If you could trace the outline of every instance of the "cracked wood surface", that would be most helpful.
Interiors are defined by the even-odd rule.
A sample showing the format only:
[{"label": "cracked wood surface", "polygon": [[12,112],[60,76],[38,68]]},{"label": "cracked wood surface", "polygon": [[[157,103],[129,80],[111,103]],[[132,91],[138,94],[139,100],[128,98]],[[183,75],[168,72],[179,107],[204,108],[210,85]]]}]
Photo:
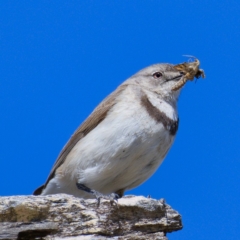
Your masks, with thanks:
[{"label": "cracked wood surface", "polygon": [[110,201],[102,199],[99,208],[95,199],[83,199],[64,194],[56,194],[58,195],[40,196],[20,196],[0,197],[0,240],[19,239],[53,239],[57,240],[96,239],[152,239],[167,240],[166,233],[182,229],[181,215],[173,209],[162,200],[157,200],[140,196],[126,196],[118,200],[117,204],[111,204]]}]

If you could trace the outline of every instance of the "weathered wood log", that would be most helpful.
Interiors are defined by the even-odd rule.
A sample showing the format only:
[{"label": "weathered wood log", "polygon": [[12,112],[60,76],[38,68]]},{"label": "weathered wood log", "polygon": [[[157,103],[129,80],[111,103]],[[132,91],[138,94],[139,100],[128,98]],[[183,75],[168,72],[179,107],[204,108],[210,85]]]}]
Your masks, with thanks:
[{"label": "weathered wood log", "polygon": [[140,196],[126,196],[118,200],[118,204],[102,199],[99,207],[95,199],[83,199],[64,194],[41,196],[13,196],[0,198],[0,240],[19,239],[60,239],[68,240],[85,239],[96,239],[100,240],[105,239],[152,239],[167,240],[166,233],[182,229],[181,216],[162,200],[157,200]]}]

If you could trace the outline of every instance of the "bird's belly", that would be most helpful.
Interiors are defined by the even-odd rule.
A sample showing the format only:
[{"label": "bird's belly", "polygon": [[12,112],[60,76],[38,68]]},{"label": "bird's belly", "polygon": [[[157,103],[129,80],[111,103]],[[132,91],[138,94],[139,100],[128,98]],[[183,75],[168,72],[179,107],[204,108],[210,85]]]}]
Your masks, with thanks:
[{"label": "bird's belly", "polygon": [[146,113],[138,114],[139,109],[134,109],[119,116],[115,117],[113,113],[102,122],[92,131],[74,146],[67,158],[62,169],[66,169],[62,173],[63,178],[71,176],[69,181],[82,183],[89,187],[106,194],[122,189],[130,189],[139,185],[151,176],[162,162],[174,139],[160,122],[159,124]]}]

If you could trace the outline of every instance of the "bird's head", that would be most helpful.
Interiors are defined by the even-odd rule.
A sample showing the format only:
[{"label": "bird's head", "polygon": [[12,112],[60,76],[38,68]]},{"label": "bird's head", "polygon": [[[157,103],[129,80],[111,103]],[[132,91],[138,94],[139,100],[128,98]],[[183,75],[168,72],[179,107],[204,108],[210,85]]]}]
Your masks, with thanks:
[{"label": "bird's head", "polygon": [[141,86],[143,88],[150,91],[155,92],[160,95],[167,100],[176,99],[180,93],[180,89],[176,91],[172,90],[176,83],[181,79],[184,74],[183,72],[176,70],[172,64],[155,64],[141,70],[131,77],[127,82],[129,84],[137,84]]}]

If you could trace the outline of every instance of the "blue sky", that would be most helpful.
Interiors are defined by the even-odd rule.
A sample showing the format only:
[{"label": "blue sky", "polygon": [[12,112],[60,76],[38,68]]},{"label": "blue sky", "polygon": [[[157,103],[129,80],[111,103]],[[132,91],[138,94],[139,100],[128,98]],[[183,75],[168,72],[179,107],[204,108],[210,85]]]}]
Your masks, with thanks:
[{"label": "blue sky", "polygon": [[190,82],[184,87],[179,100],[180,127],[174,145],[160,168],[146,183],[127,193],[138,195],[150,195],[154,198],[165,198],[170,205],[181,213],[184,227],[181,231],[168,235],[170,240],[201,239],[238,239],[240,234],[239,222],[240,204],[240,152],[239,138],[240,132],[239,122],[240,84],[239,78],[240,40],[240,1],[189,1],[125,1],[0,1],[0,112],[1,156],[0,195],[14,195],[31,194],[35,188],[44,183],[55,160],[61,149],[74,131],[100,101],[126,79],[142,68],[155,63],[167,62],[176,64],[188,60],[181,55],[186,54],[197,56],[208,78],[195,82]]}]

